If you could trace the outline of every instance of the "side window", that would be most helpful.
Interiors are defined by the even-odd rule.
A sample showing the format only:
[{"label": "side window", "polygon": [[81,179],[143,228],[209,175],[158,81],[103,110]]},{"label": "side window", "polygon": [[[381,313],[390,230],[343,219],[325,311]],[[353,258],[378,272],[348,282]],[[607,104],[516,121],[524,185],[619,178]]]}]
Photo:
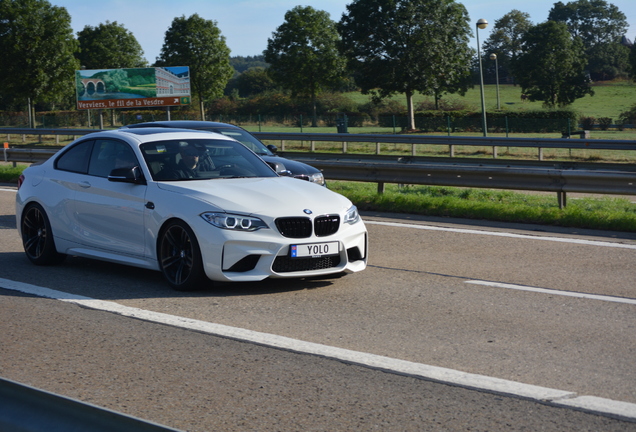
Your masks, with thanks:
[{"label": "side window", "polygon": [[123,142],[111,140],[96,140],[90,162],[88,173],[93,176],[108,177],[113,169],[120,168],[132,168],[139,165],[137,160],[132,150],[129,145]]},{"label": "side window", "polygon": [[64,152],[56,162],[56,168],[60,170],[68,171],[85,174],[87,173],[89,159],[91,152],[93,141],[85,141],[75,145]]}]

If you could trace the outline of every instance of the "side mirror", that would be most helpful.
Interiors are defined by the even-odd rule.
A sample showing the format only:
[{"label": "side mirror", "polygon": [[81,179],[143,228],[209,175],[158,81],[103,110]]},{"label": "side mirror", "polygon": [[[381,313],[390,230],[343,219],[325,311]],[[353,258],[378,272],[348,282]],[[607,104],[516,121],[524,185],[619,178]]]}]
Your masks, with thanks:
[{"label": "side mirror", "polygon": [[117,182],[137,184],[147,184],[140,169],[138,166],[136,166],[132,168],[121,168],[113,169],[109,175],[108,180],[113,182]]},{"label": "side mirror", "polygon": [[283,163],[277,162],[267,161],[266,163],[276,172],[279,174],[280,174],[286,170],[286,168]]},{"label": "side mirror", "polygon": [[277,153],[277,146],[273,145],[274,144],[270,144],[266,146],[272,153]]}]

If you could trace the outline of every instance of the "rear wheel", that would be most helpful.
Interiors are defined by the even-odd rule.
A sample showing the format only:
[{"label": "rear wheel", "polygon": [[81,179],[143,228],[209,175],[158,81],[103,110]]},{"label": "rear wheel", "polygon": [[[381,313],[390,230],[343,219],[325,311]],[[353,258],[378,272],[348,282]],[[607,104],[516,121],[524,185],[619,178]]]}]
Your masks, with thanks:
[{"label": "rear wheel", "polygon": [[21,229],[23,245],[26,254],[30,261],[37,265],[51,265],[61,263],[66,256],[57,252],[51,227],[49,220],[43,208],[38,204],[32,204],[27,207],[23,213],[21,223]]},{"label": "rear wheel", "polygon": [[198,289],[206,282],[209,282],[204,273],[200,249],[194,233],[188,225],[181,221],[176,220],[169,223],[164,229],[159,239],[158,254],[159,265],[164,276],[170,286],[174,289],[180,291],[190,291]]}]

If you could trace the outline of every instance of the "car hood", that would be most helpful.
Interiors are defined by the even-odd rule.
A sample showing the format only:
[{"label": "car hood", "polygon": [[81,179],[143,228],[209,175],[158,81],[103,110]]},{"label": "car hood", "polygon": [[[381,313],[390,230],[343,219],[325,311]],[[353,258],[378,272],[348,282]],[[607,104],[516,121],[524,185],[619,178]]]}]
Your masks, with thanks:
[{"label": "car hood", "polygon": [[246,214],[266,215],[274,217],[287,216],[305,216],[304,210],[310,210],[314,214],[331,214],[345,212],[352,204],[347,198],[324,187],[308,182],[286,177],[273,177],[269,178],[247,178],[204,180],[200,181],[162,182],[156,184],[162,190],[186,195],[194,199],[206,202],[225,211]]}]

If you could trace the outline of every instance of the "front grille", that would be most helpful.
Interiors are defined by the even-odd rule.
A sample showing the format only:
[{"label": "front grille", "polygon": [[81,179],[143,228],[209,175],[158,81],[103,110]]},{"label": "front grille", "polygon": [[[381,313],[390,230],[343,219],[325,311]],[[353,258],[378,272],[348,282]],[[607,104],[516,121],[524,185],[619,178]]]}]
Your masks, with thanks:
[{"label": "front grille", "polygon": [[313,228],[311,219],[306,217],[289,217],[276,219],[276,225],[279,231],[284,237],[291,238],[307,238],[311,236],[313,232],[316,236],[321,237],[328,236],[336,233],[340,226],[340,215],[317,216],[313,223]]},{"label": "front grille", "polygon": [[293,238],[306,238],[311,236],[312,228],[311,220],[309,218],[301,217],[290,217],[288,218],[280,218],[276,219],[276,225],[279,231],[284,237]]},{"label": "front grille", "polygon": [[330,216],[325,216],[317,217],[314,222],[314,228],[316,236],[321,237],[327,236],[335,233],[338,231],[340,224],[340,217],[337,215],[332,215]]},{"label": "front grille", "polygon": [[291,258],[287,256],[278,256],[275,260],[272,267],[273,271],[280,273],[319,270],[337,267],[340,263],[340,255],[335,255],[333,256],[329,256],[317,258]]}]

